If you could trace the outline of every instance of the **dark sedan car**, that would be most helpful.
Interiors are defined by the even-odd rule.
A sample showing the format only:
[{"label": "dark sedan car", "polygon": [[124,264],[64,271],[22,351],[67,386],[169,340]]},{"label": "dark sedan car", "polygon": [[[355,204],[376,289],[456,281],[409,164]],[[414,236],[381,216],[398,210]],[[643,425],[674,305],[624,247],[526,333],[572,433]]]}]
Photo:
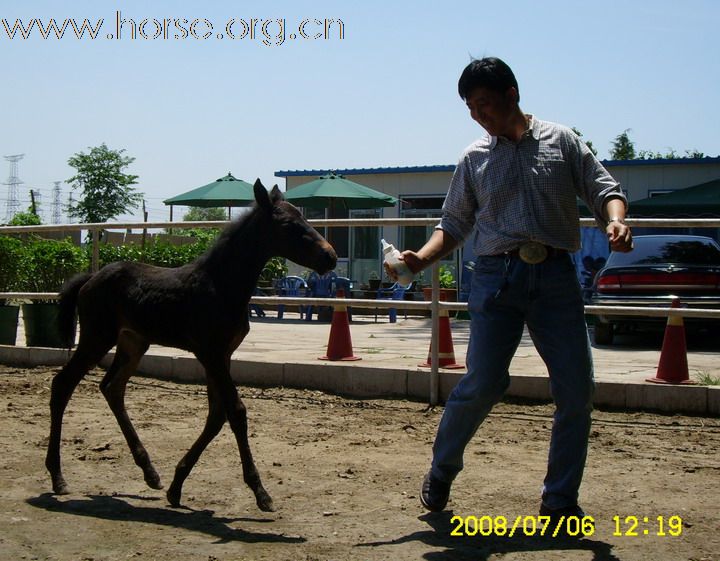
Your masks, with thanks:
[{"label": "dark sedan car", "polygon": [[[683,306],[703,308],[720,308],[720,246],[711,238],[699,236],[679,235],[650,235],[634,237],[634,250],[628,253],[612,252],[603,269],[598,272],[593,285],[591,304],[605,306],[639,306],[658,307],[669,306],[674,295],[679,297]],[[596,344],[611,344],[615,333],[646,327],[662,327],[667,321],[665,317],[623,316],[620,311],[616,314],[596,316],[594,338]],[[711,320],[685,320],[691,325],[707,325]]]}]

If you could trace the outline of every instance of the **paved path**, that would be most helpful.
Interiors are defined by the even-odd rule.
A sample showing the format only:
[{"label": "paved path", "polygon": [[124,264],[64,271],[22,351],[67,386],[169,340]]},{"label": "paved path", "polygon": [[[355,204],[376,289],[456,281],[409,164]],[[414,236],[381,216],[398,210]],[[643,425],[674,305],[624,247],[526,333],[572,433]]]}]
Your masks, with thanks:
[{"label": "paved path", "polygon": [[[423,395],[428,383],[424,378],[430,369],[417,366],[427,360],[430,342],[430,318],[398,316],[397,323],[389,323],[387,317],[381,315],[376,323],[373,316],[354,316],[350,328],[353,351],[361,360],[353,362],[325,361],[317,359],[326,354],[330,330],[330,323],[302,321],[296,312],[286,311],[284,320],[278,320],[272,311],[264,318],[251,318],[251,332],[233,356],[234,371],[241,372],[253,369],[249,379],[238,379],[242,382],[295,385],[315,386],[319,388],[362,394],[404,393],[416,397]],[[593,347],[598,403],[616,407],[661,409],[675,411],[720,414],[720,387],[659,386],[644,381],[656,375],[662,337],[661,333],[654,336],[621,337],[612,347]],[[545,398],[549,396],[546,369],[526,332],[511,364],[512,383],[509,394],[518,396]],[[720,378],[720,341],[710,336],[689,338],[688,366],[691,380],[701,373]],[[191,362],[191,355],[176,349],[153,346],[148,353],[145,370],[151,372],[169,368],[156,361],[173,358],[173,374],[181,371],[176,367],[182,362]],[[456,362],[464,365],[469,333],[469,321],[450,319]],[[13,353],[6,347],[0,354],[0,361],[27,363],[42,361],[42,355],[35,352]],[[441,370],[441,400],[445,397],[464,370]],[[183,375],[187,379],[197,379],[201,374],[194,365],[190,375]],[[18,332],[18,347],[25,345],[21,326]],[[50,362],[63,363],[65,356],[59,355]],[[337,386],[326,378],[337,378]],[[360,376],[366,381],[357,383]]]},{"label": "paved path", "polygon": [[[362,358],[358,365],[382,368],[397,368],[412,369],[427,359],[430,341],[430,319],[413,317],[406,319],[399,317],[397,324],[390,324],[385,316],[374,322],[372,317],[359,316],[351,324],[350,330],[354,353]],[[281,321],[274,318],[253,318],[249,335],[233,356],[239,359],[257,360],[261,357],[271,361],[313,361],[326,353],[330,328],[328,323],[307,322],[297,319],[297,314],[286,314],[286,319]],[[617,382],[628,381],[641,382],[656,375],[662,340],[661,334],[618,338],[618,345],[607,347],[593,346],[596,380]],[[690,339],[688,362],[691,377],[701,371],[720,377],[720,341],[710,341],[708,337]],[[547,376],[546,369],[526,331],[511,365],[511,375]],[[464,364],[469,334],[469,321],[452,319],[451,326],[456,362]]]}]

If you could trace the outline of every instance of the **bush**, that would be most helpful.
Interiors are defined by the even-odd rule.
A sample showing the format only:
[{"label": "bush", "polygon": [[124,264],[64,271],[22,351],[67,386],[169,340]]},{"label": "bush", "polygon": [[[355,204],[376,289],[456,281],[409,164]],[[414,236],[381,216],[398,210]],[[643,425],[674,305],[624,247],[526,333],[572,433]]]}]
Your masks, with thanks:
[{"label": "bush", "polygon": [[8,225],[13,226],[19,226],[40,225],[41,223],[39,216],[31,211],[21,212],[16,213],[10,221]]},{"label": "bush", "polygon": [[[178,246],[163,242],[148,243],[144,248],[139,245],[114,246],[101,244],[99,248],[100,268],[112,262],[122,261],[141,262],[152,265],[172,268],[182,266],[195,260],[214,243],[215,235],[201,237],[195,243]],[[288,267],[284,258],[272,257],[262,270],[259,281],[269,282],[286,276],[288,272]],[[88,259],[92,249],[88,247]]]},{"label": "bush", "polygon": [[[21,277],[21,266],[23,259],[23,243],[17,238],[5,236],[0,236],[0,292],[12,292],[18,290]],[[0,298],[0,305],[6,304],[4,300]]]},{"label": "bush", "polygon": [[89,260],[86,252],[68,240],[46,240],[38,238],[31,238],[23,245],[20,272],[20,280],[18,288],[23,291],[32,292],[58,292],[66,280],[78,273],[88,269]]},{"label": "bush", "polygon": [[207,249],[211,241],[207,240],[180,246],[176,246],[165,242],[149,243],[144,247],[137,245],[126,245],[122,246],[100,245],[99,249],[100,257],[100,268],[115,261],[129,261],[142,262],[153,265],[165,267],[178,267],[193,261]]}]

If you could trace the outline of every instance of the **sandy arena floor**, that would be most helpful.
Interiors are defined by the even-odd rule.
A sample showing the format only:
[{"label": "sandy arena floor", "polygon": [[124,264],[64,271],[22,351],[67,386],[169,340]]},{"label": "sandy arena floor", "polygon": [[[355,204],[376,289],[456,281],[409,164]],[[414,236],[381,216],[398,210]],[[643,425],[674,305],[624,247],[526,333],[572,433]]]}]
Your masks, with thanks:
[{"label": "sandy arena floor", "polygon": [[[720,560],[720,419],[596,411],[581,504],[597,523],[594,535],[571,542],[539,536],[502,535],[501,516],[511,525],[518,516],[531,523],[537,513],[539,492],[544,472],[552,410],[550,405],[500,404],[480,430],[466,452],[466,468],[455,483],[448,513],[427,514],[418,503],[418,488],[429,461],[433,437],[442,409],[427,411],[423,403],[389,400],[350,400],[313,391],[242,388],[249,415],[252,449],[265,485],[279,510],[273,514],[260,512],[242,479],[237,447],[227,425],[206,452],[185,484],[182,508],[170,508],[162,491],[148,490],[97,387],[101,373],[93,372],[78,388],[66,413],[63,438],[64,471],[73,494],[54,497],[43,463],[47,440],[49,391],[53,370],[0,367],[0,410],[2,417],[0,472],[0,560],[115,561],[123,560],[194,561],[498,560]],[[128,386],[128,409],[166,485],[170,483],[175,464],[198,434],[206,417],[205,387],[134,378]],[[682,534],[674,537],[678,517],[682,518]]]}]

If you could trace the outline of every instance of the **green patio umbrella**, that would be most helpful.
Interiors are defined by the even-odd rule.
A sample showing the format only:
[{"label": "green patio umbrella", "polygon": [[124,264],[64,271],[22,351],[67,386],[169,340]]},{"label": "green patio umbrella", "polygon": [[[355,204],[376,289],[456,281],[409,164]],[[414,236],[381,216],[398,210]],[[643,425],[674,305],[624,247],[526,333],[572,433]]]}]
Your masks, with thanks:
[{"label": "green patio umbrella", "polygon": [[213,182],[165,200],[163,204],[171,206],[171,221],[172,219],[172,205],[199,207],[228,207],[228,218],[230,214],[230,207],[250,206],[255,200],[253,186],[245,181],[235,178],[230,172],[225,176],[220,178]]},{"label": "green patio umbrella", "polygon": [[310,208],[325,208],[332,205],[343,206],[349,209],[364,209],[394,206],[399,199],[346,179],[344,176],[332,172],[319,178],[286,191],[285,198],[295,205]]}]

